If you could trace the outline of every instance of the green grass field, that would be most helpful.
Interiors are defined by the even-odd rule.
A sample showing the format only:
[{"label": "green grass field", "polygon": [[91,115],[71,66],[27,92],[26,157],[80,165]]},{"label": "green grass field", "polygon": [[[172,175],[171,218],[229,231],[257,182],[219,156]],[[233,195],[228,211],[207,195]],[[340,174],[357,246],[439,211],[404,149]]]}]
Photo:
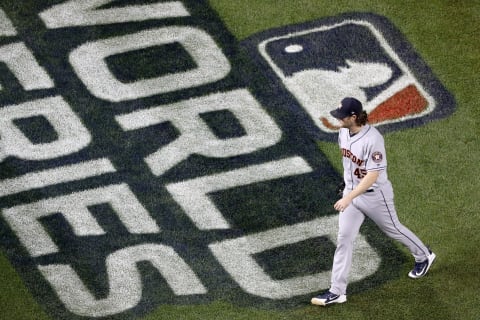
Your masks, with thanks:
[{"label": "green grass field", "polygon": [[[410,262],[403,264],[399,273],[405,275],[358,294],[349,296],[348,303],[325,308],[311,306],[308,301],[293,308],[279,309],[237,307],[236,303],[220,301],[188,305],[163,305],[141,319],[303,319],[478,319],[480,312],[480,258],[478,254],[480,219],[480,165],[479,120],[480,82],[477,75],[480,70],[480,48],[478,44],[480,32],[480,1],[471,0],[457,1],[409,1],[385,0],[380,1],[268,0],[209,0],[210,4],[233,35],[240,41],[258,32],[274,28],[350,12],[370,12],[387,17],[404,35],[456,100],[456,111],[447,118],[419,127],[386,134],[385,138],[389,159],[389,178],[393,182],[400,220],[433,248],[438,258],[427,277],[414,281],[405,276],[412,266]],[[0,256],[0,319],[50,319],[25,286],[3,252]],[[340,173],[341,166],[336,144],[318,141],[318,146]],[[399,250],[407,252],[399,246]]]}]

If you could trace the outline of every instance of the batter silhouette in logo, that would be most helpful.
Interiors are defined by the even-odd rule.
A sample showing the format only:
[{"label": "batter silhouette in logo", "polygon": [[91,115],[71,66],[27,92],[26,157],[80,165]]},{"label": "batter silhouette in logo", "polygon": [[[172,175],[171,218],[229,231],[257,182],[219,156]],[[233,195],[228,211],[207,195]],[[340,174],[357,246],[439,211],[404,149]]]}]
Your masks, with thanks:
[{"label": "batter silhouette in logo", "polygon": [[[339,67],[337,71],[314,69],[303,70],[296,72],[291,76],[285,78],[285,85],[296,97],[311,115],[313,119],[321,118],[323,125],[328,128],[337,128],[332,123],[330,117],[326,116],[322,106],[333,106],[345,96],[355,96],[363,103],[367,103],[367,96],[363,89],[381,85],[387,82],[392,76],[392,70],[385,64],[369,62],[365,63],[346,60],[347,67]],[[373,110],[366,109],[368,113]],[[370,105],[370,109],[374,106]]]},{"label": "batter silhouette in logo", "polygon": [[[453,110],[454,100],[398,31],[383,17],[371,14],[349,14],[341,16],[267,31],[250,38],[243,43],[260,66],[271,75],[271,79],[279,82],[279,86],[286,89],[284,95],[278,94],[278,99],[283,99],[290,109],[296,109],[298,114],[302,117],[306,116],[305,126],[321,139],[328,137],[331,141],[339,128],[328,111],[346,96],[355,96],[360,100],[368,113],[370,123],[388,130],[403,128],[407,125],[420,125],[435,118],[445,116]],[[293,97],[295,102],[291,103],[287,96]]]}]

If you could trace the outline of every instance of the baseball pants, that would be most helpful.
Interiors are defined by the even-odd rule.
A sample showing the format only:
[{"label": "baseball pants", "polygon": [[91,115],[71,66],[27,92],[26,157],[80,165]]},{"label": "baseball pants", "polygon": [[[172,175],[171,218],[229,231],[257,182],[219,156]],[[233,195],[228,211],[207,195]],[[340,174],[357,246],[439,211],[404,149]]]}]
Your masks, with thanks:
[{"label": "baseball pants", "polygon": [[367,192],[355,198],[349,206],[339,214],[339,227],[337,241],[337,247],[334,256],[330,292],[337,294],[346,294],[348,275],[351,266],[354,241],[365,218],[366,215],[389,237],[398,241],[407,247],[417,262],[425,261],[429,253],[428,249],[420,239],[410,230],[400,223],[394,206],[393,195],[393,191],[391,183],[387,183],[371,192]]}]

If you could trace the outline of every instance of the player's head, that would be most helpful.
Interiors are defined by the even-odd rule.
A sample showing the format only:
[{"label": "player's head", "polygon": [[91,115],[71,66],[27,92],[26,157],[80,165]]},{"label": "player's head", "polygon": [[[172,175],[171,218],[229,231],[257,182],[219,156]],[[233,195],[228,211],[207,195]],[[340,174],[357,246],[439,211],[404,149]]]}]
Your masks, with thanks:
[{"label": "player's head", "polygon": [[341,122],[346,122],[346,120],[354,120],[355,124],[359,126],[365,125],[368,121],[368,117],[367,113],[363,109],[362,103],[358,100],[352,97],[345,97],[341,102],[340,106],[329,113],[337,119],[343,121]]}]

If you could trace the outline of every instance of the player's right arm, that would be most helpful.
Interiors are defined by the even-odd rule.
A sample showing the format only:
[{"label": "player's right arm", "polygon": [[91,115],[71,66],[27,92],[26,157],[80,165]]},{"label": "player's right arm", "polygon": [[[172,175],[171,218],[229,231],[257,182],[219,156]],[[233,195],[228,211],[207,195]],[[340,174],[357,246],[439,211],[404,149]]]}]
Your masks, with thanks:
[{"label": "player's right arm", "polygon": [[347,194],[341,199],[336,202],[334,206],[335,210],[342,211],[352,202],[354,198],[366,192],[376,181],[380,173],[379,169],[374,171],[368,171],[366,175],[362,178],[360,182],[351,192]]}]

